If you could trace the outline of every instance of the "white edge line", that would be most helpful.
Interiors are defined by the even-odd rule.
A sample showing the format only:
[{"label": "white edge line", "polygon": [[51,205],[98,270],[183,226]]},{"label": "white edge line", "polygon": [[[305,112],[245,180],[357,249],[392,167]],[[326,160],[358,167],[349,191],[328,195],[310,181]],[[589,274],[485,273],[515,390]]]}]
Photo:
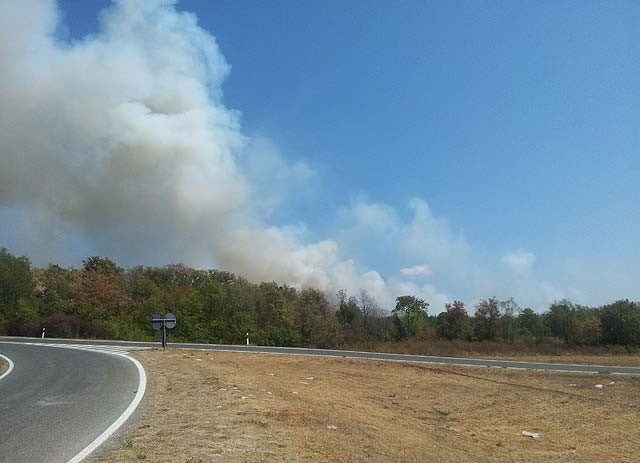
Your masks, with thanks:
[{"label": "white edge line", "polygon": [[137,367],[139,375],[139,384],[136,394],[134,398],[127,408],[114,423],[79,453],[66,463],[78,463],[88,456],[113,435],[129,418],[134,412],[142,400],[146,389],[147,379],[146,373],[143,367],[138,360],[125,354],[119,353],[109,353],[112,355],[116,355],[127,358]]},{"label": "white edge line", "polygon": [[[138,360],[124,353],[97,351],[97,352],[124,357],[131,361],[137,368],[139,376],[139,382],[135,397],[126,409],[118,418],[115,422],[79,453],[66,463],[78,463],[88,456],[113,435],[129,418],[135,411],[141,402],[143,398],[146,389],[147,379],[145,370]],[[14,365],[13,361],[0,353],[0,357],[4,359],[8,362],[9,367],[7,371],[0,375],[0,380],[12,372]],[[73,346],[65,346],[62,348],[76,348]]]},{"label": "white edge line", "polygon": [[7,376],[11,373],[14,368],[14,364],[12,360],[4,355],[0,354],[0,357],[5,360],[8,364],[8,369],[1,375],[0,376],[0,380]]}]

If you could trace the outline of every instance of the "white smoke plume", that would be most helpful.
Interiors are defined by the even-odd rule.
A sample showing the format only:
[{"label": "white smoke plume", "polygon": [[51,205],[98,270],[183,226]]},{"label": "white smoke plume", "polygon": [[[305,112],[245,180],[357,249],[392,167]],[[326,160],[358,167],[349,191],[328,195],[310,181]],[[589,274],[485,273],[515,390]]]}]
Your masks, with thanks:
[{"label": "white smoke plume", "polygon": [[[507,287],[496,284],[496,272],[472,261],[470,245],[443,220],[434,216],[426,201],[416,198],[409,201],[409,219],[387,205],[359,200],[338,212],[339,229],[335,238],[309,243],[304,225],[274,226],[269,217],[295,194],[298,201],[317,174],[303,162],[286,162],[268,138],[249,138],[242,132],[239,113],[224,106],[222,85],[230,70],[212,34],[199,27],[194,14],[178,11],[172,0],[118,0],[102,14],[99,32],[74,43],[60,39],[60,16],[55,0],[0,1],[0,237],[42,266],[50,262],[76,266],[83,257],[97,254],[110,257],[123,265],[161,265],[180,262],[196,267],[222,268],[256,281],[275,281],[299,287],[314,286],[331,294],[342,288],[354,295],[363,288],[385,308],[391,308],[396,295],[413,294],[430,301],[432,314],[440,311],[449,297],[436,288],[435,283],[464,292],[455,298],[523,295],[542,304],[565,294],[562,289],[536,280],[533,271],[534,255],[525,251],[507,255],[500,264],[508,270]],[[384,276],[361,265],[373,261],[392,273]]]},{"label": "white smoke plume", "polygon": [[[382,278],[376,271],[361,272],[354,261],[342,257],[339,245],[333,240],[305,243],[298,228],[268,226],[266,211],[283,201],[283,189],[272,185],[298,177],[304,183],[315,175],[303,162],[288,167],[266,140],[249,140],[241,131],[239,113],[224,107],[221,86],[230,69],[211,34],[199,27],[195,15],[178,11],[171,0],[119,0],[102,14],[100,32],[73,44],[59,39],[60,17],[54,0],[24,0],[0,3],[0,213],[8,220],[15,219],[14,238],[37,263],[72,259],[93,254],[107,255],[126,265],[140,264],[157,265],[179,261],[198,267],[218,266],[257,281],[274,280],[299,287],[316,286],[330,293],[343,287],[352,293],[365,288],[383,304],[392,303],[394,297],[408,291],[446,301],[433,287]],[[249,159],[239,162],[249,146],[254,146]],[[264,182],[266,168],[275,182]]]}]

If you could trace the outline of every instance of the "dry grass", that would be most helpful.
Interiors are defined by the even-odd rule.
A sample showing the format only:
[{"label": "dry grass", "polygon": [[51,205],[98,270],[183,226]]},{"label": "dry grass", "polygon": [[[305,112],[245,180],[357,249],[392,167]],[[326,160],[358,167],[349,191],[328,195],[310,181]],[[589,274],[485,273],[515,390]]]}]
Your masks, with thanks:
[{"label": "dry grass", "polygon": [[6,371],[8,369],[8,365],[5,360],[1,357],[0,358],[0,375]]},{"label": "dry grass", "polygon": [[[640,415],[640,379],[620,376],[559,374],[476,368],[456,368],[360,360],[190,351],[147,351],[136,354],[143,359],[153,384],[146,411],[129,436],[123,438],[122,447],[96,461],[103,463],[127,463],[141,461],[184,463],[235,462],[529,462],[638,462]],[[541,433],[538,440],[522,436],[522,430]]]},{"label": "dry grass", "polygon": [[536,344],[518,343],[506,343],[493,341],[473,342],[458,340],[449,341],[441,339],[428,338],[430,339],[415,340],[392,343],[384,343],[371,346],[356,346],[354,350],[367,350],[409,354],[480,358],[537,362],[590,364],[628,366],[640,366],[640,354],[637,350],[631,351],[621,346],[568,346],[563,343],[556,343],[548,342]]}]

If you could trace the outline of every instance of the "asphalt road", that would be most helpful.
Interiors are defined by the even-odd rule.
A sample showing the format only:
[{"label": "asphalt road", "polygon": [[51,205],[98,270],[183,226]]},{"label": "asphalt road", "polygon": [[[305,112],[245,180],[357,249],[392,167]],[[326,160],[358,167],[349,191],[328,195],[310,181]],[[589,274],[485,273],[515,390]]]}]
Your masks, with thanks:
[{"label": "asphalt road", "polygon": [[[199,344],[169,343],[170,348],[226,351],[241,352],[255,352],[279,354],[317,356],[361,358],[376,360],[413,362],[435,364],[482,367],[552,371],[564,372],[616,374],[640,376],[640,367],[626,367],[548,363],[543,363],[461,358],[397,354],[316,349],[269,347],[263,346],[242,346]],[[137,342],[101,341],[89,340],[76,341],[48,339],[47,343],[81,343],[93,345],[116,346],[134,348],[140,348],[159,347],[159,343]],[[0,341],[8,339],[33,343],[34,339],[22,338],[4,338],[0,337]]]},{"label": "asphalt road", "polygon": [[[130,405],[136,394],[139,383],[139,371],[134,363],[122,356],[87,350],[61,348],[57,346],[41,346],[0,342],[0,353],[13,361],[14,367],[12,372],[0,380],[0,463],[65,463],[72,459],[112,425]],[[2,337],[0,341],[10,341]]]}]

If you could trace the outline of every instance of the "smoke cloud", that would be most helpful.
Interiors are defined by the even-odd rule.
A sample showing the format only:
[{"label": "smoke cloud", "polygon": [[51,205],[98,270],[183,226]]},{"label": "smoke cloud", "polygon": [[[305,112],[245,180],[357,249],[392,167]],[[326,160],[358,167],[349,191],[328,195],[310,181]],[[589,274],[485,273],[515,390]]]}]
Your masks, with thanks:
[{"label": "smoke cloud", "polygon": [[400,291],[416,289],[400,282],[386,281],[376,271],[361,272],[355,262],[344,258],[336,240],[304,243],[301,227],[278,227],[267,224],[270,211],[287,199],[285,184],[305,184],[316,175],[305,163],[286,164],[267,139],[250,140],[241,131],[239,113],[223,106],[221,86],[230,69],[211,34],[199,27],[195,15],[175,10],[174,2],[163,0],[119,1],[102,13],[100,32],[72,44],[59,39],[59,14],[55,1],[29,0],[0,3],[0,140],[0,209],[4,218],[13,222],[14,241],[38,262],[75,260],[79,253],[108,255],[121,263],[158,265],[179,261],[198,267],[211,266],[228,269],[256,281],[273,280],[299,286],[314,286],[330,292],[343,287],[353,292],[363,288],[386,304]]},{"label": "smoke cloud", "polygon": [[[316,179],[315,171],[303,162],[287,162],[268,138],[248,138],[241,129],[240,113],[224,106],[222,85],[231,70],[212,35],[199,27],[195,15],[177,10],[171,0],[118,0],[102,14],[99,32],[74,43],[60,39],[60,17],[55,0],[0,1],[0,218],[0,236],[42,265],[53,262],[76,266],[81,258],[96,254],[108,256],[125,265],[162,265],[178,261],[196,267],[215,267],[233,271],[254,281],[276,281],[300,287],[313,286],[331,293],[343,288],[353,294],[364,288],[385,308],[391,307],[396,296],[410,293],[427,299],[436,313],[450,297],[438,290],[431,279],[436,276],[445,287],[466,287],[468,292],[454,296],[489,295],[496,287],[488,270],[472,263],[470,245],[442,219],[435,217],[426,202],[416,198],[409,202],[410,217],[406,218],[387,205],[359,200],[337,213],[341,225],[334,238],[309,243],[304,225],[276,226],[269,222],[274,212],[294,196],[297,201]],[[526,287],[534,260],[533,254],[519,251],[504,258],[502,264],[517,274],[516,283]],[[376,260],[372,254],[383,255],[389,276],[361,266]],[[562,293],[550,288],[553,298]]]}]

